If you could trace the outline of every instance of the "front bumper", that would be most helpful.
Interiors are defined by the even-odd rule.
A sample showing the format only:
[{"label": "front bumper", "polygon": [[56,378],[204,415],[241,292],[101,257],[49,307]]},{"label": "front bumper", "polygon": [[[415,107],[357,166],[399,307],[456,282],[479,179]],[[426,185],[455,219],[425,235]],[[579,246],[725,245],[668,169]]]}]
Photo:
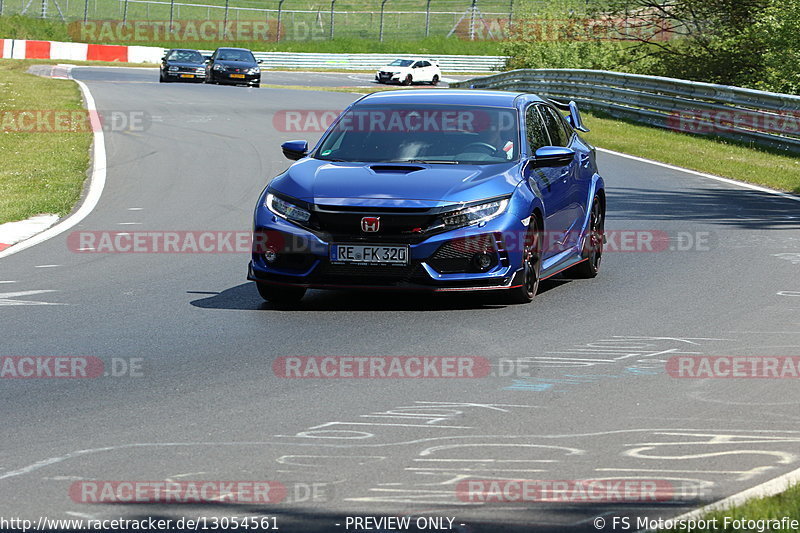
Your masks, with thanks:
[{"label": "front bumper", "polygon": [[[341,236],[322,236],[294,225],[276,216],[264,214],[258,217],[255,227],[256,238],[248,270],[248,280],[278,285],[326,289],[392,289],[442,292],[508,289],[522,284],[517,278],[521,272],[522,252],[507,239],[507,235],[515,235],[526,230],[520,221],[507,213],[483,227],[468,227],[437,234],[419,242],[409,244],[409,265],[395,266],[347,263],[337,264],[330,261],[330,245],[354,243],[353,239]],[[488,253],[492,258],[491,265],[482,271],[471,261],[477,252]],[[268,263],[263,253],[267,249],[277,253],[277,260]],[[369,239],[356,242],[371,244]],[[390,244],[384,240],[379,244]]]},{"label": "front bumper", "polygon": [[397,74],[382,72],[378,72],[375,77],[375,81],[379,83],[400,83],[401,79],[401,74]]},{"label": "front bumper", "polygon": [[205,81],[205,72],[200,73],[194,72],[167,71],[163,73],[170,81],[191,82],[199,82],[201,83]]},{"label": "front bumper", "polygon": [[[261,74],[251,74],[231,72],[212,71],[212,80],[224,84],[238,84],[259,85],[261,80]],[[244,76],[242,77],[233,77],[235,76]]]}]

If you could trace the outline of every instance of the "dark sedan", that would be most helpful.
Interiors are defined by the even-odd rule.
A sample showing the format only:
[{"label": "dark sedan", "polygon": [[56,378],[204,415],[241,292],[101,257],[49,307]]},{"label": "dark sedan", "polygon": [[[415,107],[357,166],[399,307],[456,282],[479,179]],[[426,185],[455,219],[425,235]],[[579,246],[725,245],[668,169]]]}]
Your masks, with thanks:
[{"label": "dark sedan", "polygon": [[203,82],[206,76],[205,65],[205,58],[197,50],[189,49],[169,49],[162,58],[160,69],[160,82],[184,81],[195,82]]},{"label": "dark sedan", "polygon": [[218,48],[207,62],[206,71],[206,83],[245,85],[256,87],[260,86],[261,74],[258,63],[250,50],[239,48]]}]

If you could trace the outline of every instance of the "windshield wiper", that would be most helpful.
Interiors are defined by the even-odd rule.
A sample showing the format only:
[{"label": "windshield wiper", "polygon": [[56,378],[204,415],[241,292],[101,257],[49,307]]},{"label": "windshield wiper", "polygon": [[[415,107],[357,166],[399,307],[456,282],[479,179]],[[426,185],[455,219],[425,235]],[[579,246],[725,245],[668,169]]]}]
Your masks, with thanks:
[{"label": "windshield wiper", "polygon": [[405,160],[391,160],[386,163],[407,163],[430,164],[460,164],[460,161],[448,160],[434,160],[412,159],[407,159]]}]

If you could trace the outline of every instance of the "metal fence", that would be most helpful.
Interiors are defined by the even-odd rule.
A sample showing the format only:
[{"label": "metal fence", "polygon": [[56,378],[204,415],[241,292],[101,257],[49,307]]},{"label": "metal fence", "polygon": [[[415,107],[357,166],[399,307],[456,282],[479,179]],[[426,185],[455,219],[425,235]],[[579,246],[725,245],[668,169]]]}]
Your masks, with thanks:
[{"label": "metal fence", "polygon": [[592,70],[564,69],[522,69],[461,82],[450,83],[451,87],[469,87],[531,92],[559,100],[573,100],[585,107],[602,111],[616,117],[688,133],[715,136],[800,153],[800,96],[772,93],[749,89],[668,78]]},{"label": "metal fence", "polygon": [[[321,68],[363,70],[377,69],[396,59],[399,55],[383,54],[331,54],[280,52],[254,52],[255,57],[262,62],[263,66],[274,68]],[[430,56],[437,61],[442,71],[446,73],[485,72],[501,70],[506,60],[506,56],[437,55]]]},{"label": "metal fence", "polygon": [[0,0],[0,15],[22,14],[35,17],[60,19],[66,22],[109,20],[139,21],[143,20],[176,21],[186,20],[245,21],[261,20],[270,24],[270,40],[325,40],[339,37],[370,39],[413,39],[430,36],[455,36],[473,40],[502,38],[520,10],[561,8],[568,10],[584,5],[585,0],[290,0],[204,0],[198,3],[182,0]]}]

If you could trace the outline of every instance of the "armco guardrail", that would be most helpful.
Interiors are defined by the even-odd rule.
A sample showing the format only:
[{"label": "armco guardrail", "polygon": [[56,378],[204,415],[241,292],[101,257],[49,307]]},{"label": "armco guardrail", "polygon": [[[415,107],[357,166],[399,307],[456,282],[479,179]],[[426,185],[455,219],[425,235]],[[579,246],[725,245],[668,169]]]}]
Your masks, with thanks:
[{"label": "armco guardrail", "polygon": [[[0,58],[31,59],[90,60],[157,63],[163,55],[164,49],[155,47],[91,44],[72,42],[34,41],[7,39],[0,39]],[[254,52],[255,57],[267,68],[295,68],[369,70],[379,68],[405,54],[344,54],[322,53],[266,52]],[[438,61],[443,72],[453,73],[462,72],[488,72],[501,69],[507,57],[500,56],[440,55],[431,57]],[[210,55],[213,51],[202,49],[202,53]]]},{"label": "armco guardrail", "polygon": [[665,128],[691,133],[717,136],[796,152],[800,152],[800,96],[772,93],[749,89],[660,77],[594,70],[562,69],[522,69],[450,84],[451,87],[468,87],[533,92],[553,99],[573,100],[585,107],[601,110],[614,116]]},{"label": "armco guardrail", "polygon": [[[272,52],[254,52],[256,58],[262,61],[263,66],[273,68],[323,68],[357,70],[366,70],[377,69],[400,57],[404,57],[404,54],[350,54],[316,53]],[[442,71],[454,73],[461,72],[486,72],[499,70],[505,63],[506,57],[502,56],[439,55],[434,55],[429,57],[438,61]]]}]

